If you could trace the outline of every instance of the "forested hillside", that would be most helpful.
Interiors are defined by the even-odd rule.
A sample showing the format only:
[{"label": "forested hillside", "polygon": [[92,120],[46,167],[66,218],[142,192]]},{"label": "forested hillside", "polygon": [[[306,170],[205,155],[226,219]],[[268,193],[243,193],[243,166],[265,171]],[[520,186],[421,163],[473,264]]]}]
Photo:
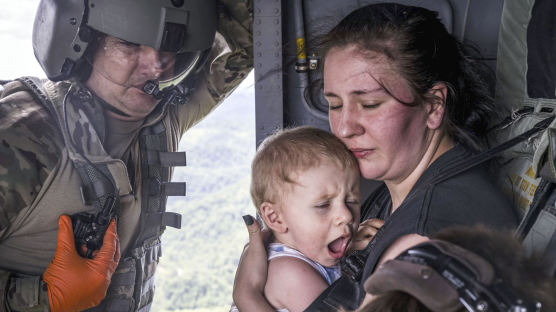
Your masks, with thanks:
[{"label": "forested hillside", "polygon": [[247,239],[247,233],[241,217],[245,213],[255,213],[249,197],[250,163],[255,151],[255,133],[253,79],[251,74],[245,82],[219,107],[210,115],[187,133],[180,143],[180,150],[186,150],[188,166],[175,170],[174,181],[187,181],[187,197],[169,198],[167,210],[182,213],[182,230],[168,228],[163,237],[163,247],[162,256],[156,277],[156,294],[152,311],[227,311],[231,302],[231,294],[235,269],[243,246]]}]

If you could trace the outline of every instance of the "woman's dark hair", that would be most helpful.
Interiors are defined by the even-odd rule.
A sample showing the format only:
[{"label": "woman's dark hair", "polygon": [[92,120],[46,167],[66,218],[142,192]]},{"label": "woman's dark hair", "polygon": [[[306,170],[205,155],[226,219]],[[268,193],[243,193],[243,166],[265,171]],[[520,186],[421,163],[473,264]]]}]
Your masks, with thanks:
[{"label": "woman's dark hair", "polygon": [[415,103],[403,103],[409,105],[416,105],[432,98],[428,92],[435,83],[443,82],[448,88],[443,126],[449,135],[457,142],[477,151],[483,146],[486,130],[495,111],[492,97],[493,91],[492,85],[494,78],[487,66],[471,58],[472,49],[467,48],[448,32],[439,19],[436,13],[423,8],[390,3],[380,3],[366,6],[353,11],[329,32],[318,40],[318,46],[323,58],[333,48],[342,48],[354,45],[365,55],[369,52],[379,53],[387,57],[407,81],[416,99]]}]

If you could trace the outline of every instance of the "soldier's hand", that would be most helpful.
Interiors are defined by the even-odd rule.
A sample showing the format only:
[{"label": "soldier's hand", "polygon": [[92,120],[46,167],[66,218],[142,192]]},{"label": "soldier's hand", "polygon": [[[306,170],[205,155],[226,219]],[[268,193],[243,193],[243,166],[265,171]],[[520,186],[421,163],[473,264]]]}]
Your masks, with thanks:
[{"label": "soldier's hand", "polygon": [[380,219],[368,219],[361,223],[357,231],[353,237],[349,245],[348,246],[346,254],[354,250],[361,250],[365,248],[376,234],[379,229],[384,225],[384,221]]},{"label": "soldier's hand", "polygon": [[59,218],[59,226],[56,251],[53,259],[43,274],[43,279],[47,285],[50,308],[52,312],[67,311],[80,311],[98,305],[105,296],[112,276],[120,259],[119,242],[116,232],[115,220],[112,220],[104,236],[103,245],[96,255],[91,259],[81,257],[76,251],[75,246],[71,220],[69,216],[64,215]]}]

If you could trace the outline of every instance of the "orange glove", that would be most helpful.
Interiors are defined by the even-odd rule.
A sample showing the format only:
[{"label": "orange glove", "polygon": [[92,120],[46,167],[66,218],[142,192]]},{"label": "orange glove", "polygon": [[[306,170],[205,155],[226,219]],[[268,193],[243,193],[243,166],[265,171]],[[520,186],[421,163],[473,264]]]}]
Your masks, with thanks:
[{"label": "orange glove", "polygon": [[63,214],[59,220],[59,226],[56,251],[53,259],[43,274],[43,279],[47,285],[50,307],[52,312],[67,311],[80,311],[98,305],[105,296],[112,276],[117,266],[120,257],[119,242],[116,231],[116,223],[112,220],[104,236],[103,245],[93,259],[83,258],[76,252],[71,220],[69,216]]}]

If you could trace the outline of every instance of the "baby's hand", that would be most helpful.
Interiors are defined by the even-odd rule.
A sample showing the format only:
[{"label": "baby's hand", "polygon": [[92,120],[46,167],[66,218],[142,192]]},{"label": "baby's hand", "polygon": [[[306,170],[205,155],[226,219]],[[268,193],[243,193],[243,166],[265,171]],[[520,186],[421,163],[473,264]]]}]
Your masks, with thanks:
[{"label": "baby's hand", "polygon": [[347,254],[352,251],[357,250],[361,250],[365,248],[377,232],[383,225],[384,221],[380,219],[368,219],[361,223],[357,231],[353,237],[347,249],[348,250]]}]

